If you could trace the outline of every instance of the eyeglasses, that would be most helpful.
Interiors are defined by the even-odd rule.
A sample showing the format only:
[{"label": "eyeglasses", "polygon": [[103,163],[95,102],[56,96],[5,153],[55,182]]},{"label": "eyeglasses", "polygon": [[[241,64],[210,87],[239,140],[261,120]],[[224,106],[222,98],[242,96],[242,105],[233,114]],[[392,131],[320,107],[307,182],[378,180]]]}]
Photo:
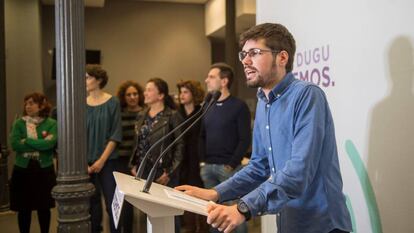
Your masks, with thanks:
[{"label": "eyeglasses", "polygon": [[257,55],[262,54],[264,52],[278,53],[281,51],[277,50],[268,50],[256,48],[253,48],[247,51],[240,51],[238,54],[240,62],[241,60],[242,62],[247,55],[251,58],[253,58]]}]

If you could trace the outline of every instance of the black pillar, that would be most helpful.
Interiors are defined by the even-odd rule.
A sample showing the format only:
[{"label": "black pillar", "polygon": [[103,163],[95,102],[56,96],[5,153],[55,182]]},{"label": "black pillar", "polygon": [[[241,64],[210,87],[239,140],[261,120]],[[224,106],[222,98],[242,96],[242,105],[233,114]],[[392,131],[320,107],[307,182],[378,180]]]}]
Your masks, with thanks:
[{"label": "black pillar", "polygon": [[87,173],[86,144],[86,104],[85,69],[84,22],[84,0],[55,0],[55,22],[56,32],[57,96],[58,136],[58,175],[57,179],[58,185],[53,188],[52,193],[58,204],[58,233],[65,233],[74,232],[79,233],[90,232],[91,228],[89,210],[89,200],[94,191],[94,187],[89,181],[89,177]]},{"label": "black pillar", "polygon": [[6,84],[5,61],[5,23],[4,0],[0,0],[0,212],[9,210],[9,200],[8,177],[8,160],[7,137],[7,116],[6,93]]}]

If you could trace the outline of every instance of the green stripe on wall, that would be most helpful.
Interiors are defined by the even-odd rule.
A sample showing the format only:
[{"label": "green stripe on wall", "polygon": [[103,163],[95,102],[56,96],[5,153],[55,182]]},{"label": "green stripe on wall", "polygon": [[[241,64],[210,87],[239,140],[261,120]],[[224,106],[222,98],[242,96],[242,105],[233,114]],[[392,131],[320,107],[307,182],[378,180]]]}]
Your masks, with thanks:
[{"label": "green stripe on wall", "polygon": [[356,233],[357,233],[356,223],[355,216],[352,206],[351,201],[347,195],[345,195],[346,199],[346,204],[348,209],[350,213],[352,224],[353,231],[351,232]]},{"label": "green stripe on wall", "polygon": [[351,140],[347,140],[345,143],[345,148],[357,174],[359,178],[365,199],[367,206],[369,214],[371,224],[372,232],[375,233],[382,233],[382,226],[381,222],[374,192],[366,170],[363,162],[356,148]]}]

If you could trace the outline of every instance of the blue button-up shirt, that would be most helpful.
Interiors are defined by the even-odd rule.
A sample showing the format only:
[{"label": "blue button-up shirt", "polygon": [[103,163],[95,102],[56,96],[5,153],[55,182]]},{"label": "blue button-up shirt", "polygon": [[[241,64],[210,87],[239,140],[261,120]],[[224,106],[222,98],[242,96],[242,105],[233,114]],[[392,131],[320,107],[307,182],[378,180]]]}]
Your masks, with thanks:
[{"label": "blue button-up shirt", "polygon": [[253,216],[268,214],[278,214],[277,222],[279,233],[326,233],[334,229],[340,229],[346,231],[352,231],[350,216],[345,203],[345,198],[342,192],[342,180],[339,166],[333,120],[324,92],[316,85],[295,79],[292,73],[288,73],[279,84],[274,87],[267,97],[260,88],[258,92],[258,100],[253,135],[253,151],[251,160],[247,166],[228,180],[215,187],[222,202],[240,197],[248,206]]}]

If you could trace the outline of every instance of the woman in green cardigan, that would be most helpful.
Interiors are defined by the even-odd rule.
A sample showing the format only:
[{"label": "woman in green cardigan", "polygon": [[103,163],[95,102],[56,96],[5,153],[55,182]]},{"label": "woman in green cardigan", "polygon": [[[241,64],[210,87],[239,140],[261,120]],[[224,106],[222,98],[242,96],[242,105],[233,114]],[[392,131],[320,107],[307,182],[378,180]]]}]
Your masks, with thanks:
[{"label": "woman in green cardigan", "polygon": [[55,207],[55,202],[51,195],[51,190],[56,184],[56,177],[54,169],[53,160],[54,149],[57,142],[57,126],[56,121],[48,117],[51,107],[47,100],[46,96],[40,93],[34,93],[27,95],[24,99],[24,103],[23,116],[14,122],[10,136],[11,146],[16,153],[16,158],[11,179],[10,190],[10,209],[18,212],[18,224],[21,233],[30,232],[31,216],[32,210],[37,210],[40,228],[42,233],[49,232],[50,220],[50,208]]}]

